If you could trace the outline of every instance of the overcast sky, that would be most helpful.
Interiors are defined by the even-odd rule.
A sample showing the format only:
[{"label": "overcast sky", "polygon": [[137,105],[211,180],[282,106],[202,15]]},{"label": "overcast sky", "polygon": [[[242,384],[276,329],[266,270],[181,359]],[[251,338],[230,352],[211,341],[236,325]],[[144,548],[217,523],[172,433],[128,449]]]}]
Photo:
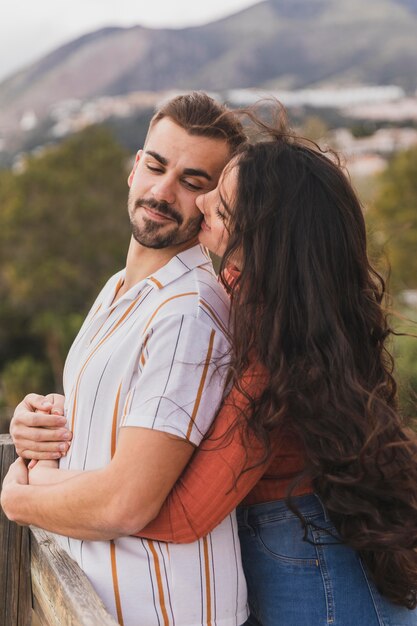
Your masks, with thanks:
[{"label": "overcast sky", "polygon": [[200,2],[196,0],[148,0],[144,1],[122,0],[0,0],[0,80],[15,71],[37,59],[60,45],[82,34],[110,25],[130,26],[137,24],[152,27],[179,27],[204,24],[256,3],[261,0],[208,0]]}]

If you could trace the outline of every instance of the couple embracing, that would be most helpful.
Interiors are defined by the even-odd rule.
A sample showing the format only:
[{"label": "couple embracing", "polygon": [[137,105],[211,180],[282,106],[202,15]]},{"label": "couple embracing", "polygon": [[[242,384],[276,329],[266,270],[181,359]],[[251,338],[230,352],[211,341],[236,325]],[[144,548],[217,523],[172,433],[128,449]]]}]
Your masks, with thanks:
[{"label": "couple embracing", "polygon": [[[360,203],[338,163],[279,124],[275,128],[255,119],[261,140],[250,144],[237,116],[202,93],[191,93],[166,102],[152,118],[143,150],[139,151],[129,181],[128,213],[133,230],[125,268],[109,280],[98,296],[70,350],[64,370],[64,397],[28,395],[16,409],[10,428],[19,456],[3,483],[2,507],[10,519],[54,532],[63,548],[80,564],[111,613],[123,626],[241,626],[322,626],[405,626],[417,624],[417,487],[416,440],[399,415],[386,343],[391,333],[382,305],[386,287],[367,259],[365,227]],[[214,273],[207,249],[222,258],[219,279]]]}]

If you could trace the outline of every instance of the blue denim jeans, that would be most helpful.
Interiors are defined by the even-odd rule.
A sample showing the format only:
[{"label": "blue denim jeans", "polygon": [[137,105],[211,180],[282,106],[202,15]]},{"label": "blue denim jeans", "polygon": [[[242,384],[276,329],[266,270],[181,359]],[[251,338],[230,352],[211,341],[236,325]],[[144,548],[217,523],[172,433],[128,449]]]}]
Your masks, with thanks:
[{"label": "blue denim jeans", "polygon": [[313,494],[294,498],[294,503],[307,521],[306,541],[299,518],[294,515],[282,500],[237,509],[244,571],[247,579],[251,614],[246,626],[417,626],[417,612],[393,604],[379,594],[356,552],[341,542],[318,497]]}]

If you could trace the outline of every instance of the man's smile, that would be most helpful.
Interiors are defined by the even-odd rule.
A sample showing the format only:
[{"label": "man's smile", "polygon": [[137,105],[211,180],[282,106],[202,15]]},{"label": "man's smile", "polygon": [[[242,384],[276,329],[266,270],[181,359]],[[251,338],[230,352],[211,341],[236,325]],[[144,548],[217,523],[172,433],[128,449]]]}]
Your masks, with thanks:
[{"label": "man's smile", "polygon": [[171,221],[176,222],[178,221],[174,218],[158,211],[154,209],[152,209],[144,205],[141,205],[142,207],[145,211],[148,216],[149,217],[154,220],[157,221],[163,222],[164,221]]}]

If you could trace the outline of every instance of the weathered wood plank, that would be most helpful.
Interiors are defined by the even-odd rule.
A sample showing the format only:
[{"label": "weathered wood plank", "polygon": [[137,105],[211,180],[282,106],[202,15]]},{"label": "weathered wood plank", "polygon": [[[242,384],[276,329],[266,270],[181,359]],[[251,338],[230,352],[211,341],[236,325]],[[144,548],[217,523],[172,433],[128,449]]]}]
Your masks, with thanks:
[{"label": "weathered wood plank", "polygon": [[40,619],[33,609],[32,610],[32,619],[31,626],[43,626],[41,621],[40,620]]},{"label": "weathered wood plank", "polygon": [[[31,596],[29,542],[29,529],[10,522],[0,509],[0,624],[7,626],[29,626],[31,622]],[[1,484],[10,465],[16,457],[14,447],[9,435],[0,435],[0,472]]]},{"label": "weathered wood plank", "polygon": [[32,612],[32,590],[30,564],[30,532],[28,528],[21,528],[22,536],[19,575],[19,601],[18,626],[24,626],[31,623],[30,617]]},{"label": "weathered wood plank", "polygon": [[58,544],[52,534],[36,528],[31,528],[31,563],[33,598],[34,610],[43,626],[117,626],[117,622],[107,612],[101,600],[96,593],[88,579],[79,567]]},{"label": "weathered wood plank", "polygon": [[[69,626],[117,626],[117,622],[110,616],[85,575],[79,567],[57,543],[53,536],[42,530],[35,528],[28,529],[9,522],[2,511],[0,511],[0,626]],[[2,481],[10,465],[15,460],[15,450],[9,435],[0,435],[0,477]]]}]

